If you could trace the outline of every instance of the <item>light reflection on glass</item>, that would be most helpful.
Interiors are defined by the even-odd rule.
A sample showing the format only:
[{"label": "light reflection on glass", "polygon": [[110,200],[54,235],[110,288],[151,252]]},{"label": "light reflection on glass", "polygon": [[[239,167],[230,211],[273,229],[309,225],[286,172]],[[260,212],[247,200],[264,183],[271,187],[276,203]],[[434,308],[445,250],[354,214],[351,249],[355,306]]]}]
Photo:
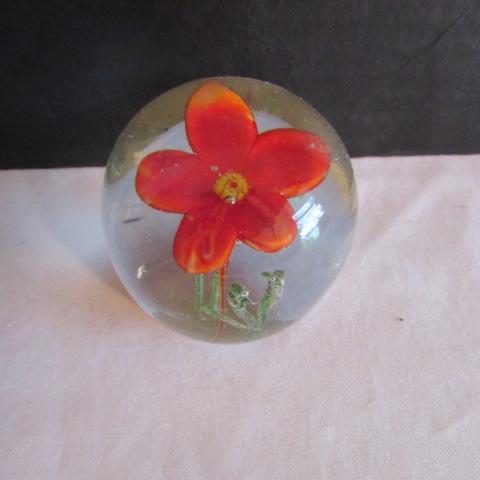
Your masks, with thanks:
[{"label": "light reflection on glass", "polygon": [[307,202],[295,213],[294,218],[297,221],[298,233],[303,240],[318,238],[320,232],[319,223],[325,212],[321,204],[316,203],[313,198],[309,198]]}]

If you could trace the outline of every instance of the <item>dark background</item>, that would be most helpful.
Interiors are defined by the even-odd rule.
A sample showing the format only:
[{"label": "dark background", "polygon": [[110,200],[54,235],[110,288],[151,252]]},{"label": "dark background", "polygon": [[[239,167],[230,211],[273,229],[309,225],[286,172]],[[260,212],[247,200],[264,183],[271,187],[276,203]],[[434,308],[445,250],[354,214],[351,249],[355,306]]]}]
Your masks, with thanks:
[{"label": "dark background", "polygon": [[307,100],[329,119],[344,141],[352,156],[411,154],[464,153],[480,152],[480,0],[301,1],[271,0],[128,2],[46,2],[18,1],[2,8],[0,52],[0,161],[3,168],[49,167],[104,164],[116,138],[132,115],[154,97],[173,86],[195,78],[224,74],[256,77],[284,86]]}]

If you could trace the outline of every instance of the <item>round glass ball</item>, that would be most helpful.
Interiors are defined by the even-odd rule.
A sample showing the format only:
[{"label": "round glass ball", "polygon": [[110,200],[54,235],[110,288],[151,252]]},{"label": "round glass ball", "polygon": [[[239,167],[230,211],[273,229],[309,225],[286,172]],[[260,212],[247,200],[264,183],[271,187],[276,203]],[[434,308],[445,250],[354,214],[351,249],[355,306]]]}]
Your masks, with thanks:
[{"label": "round glass ball", "polygon": [[[355,182],[350,159],[342,142],[325,118],[302,99],[281,87],[254,79],[238,77],[217,77],[213,79],[200,79],[175,87],[153,100],[134,116],[118,139],[109,158],[105,174],[103,197],[103,219],[110,256],[115,269],[126,289],[143,309],[177,332],[205,341],[231,343],[255,340],[279,332],[304,316],[318,301],[338,273],[350,248],[354,229],[357,203]],[[239,235],[225,265],[215,271],[199,273],[183,269],[173,253],[174,240],[185,213],[172,213],[153,208],[142,200],[136,190],[136,175],[142,160],[153,152],[168,150],[193,151],[186,131],[185,114],[191,98],[205,83],[212,81],[219,83],[240,97],[250,110],[259,133],[277,129],[295,129],[318,136],[328,147],[331,164],[323,181],[309,190],[288,199],[296,226],[296,234],[291,244],[274,252],[266,252],[253,247]],[[214,188],[224,185],[225,176],[216,182]]]}]

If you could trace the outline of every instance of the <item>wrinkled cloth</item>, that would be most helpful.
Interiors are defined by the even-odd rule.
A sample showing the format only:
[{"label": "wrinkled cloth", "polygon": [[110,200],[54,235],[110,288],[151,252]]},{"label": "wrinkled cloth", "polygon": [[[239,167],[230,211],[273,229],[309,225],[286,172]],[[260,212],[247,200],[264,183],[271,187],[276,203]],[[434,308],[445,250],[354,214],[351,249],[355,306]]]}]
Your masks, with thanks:
[{"label": "wrinkled cloth", "polygon": [[359,196],[359,214],[353,250],[334,284],[307,317],[282,333],[259,342],[233,346],[202,343],[176,334],[142,311],[123,289],[108,259],[100,219],[102,168],[0,171],[0,413],[0,478],[5,479],[351,479],[480,479],[480,155],[354,159]]}]

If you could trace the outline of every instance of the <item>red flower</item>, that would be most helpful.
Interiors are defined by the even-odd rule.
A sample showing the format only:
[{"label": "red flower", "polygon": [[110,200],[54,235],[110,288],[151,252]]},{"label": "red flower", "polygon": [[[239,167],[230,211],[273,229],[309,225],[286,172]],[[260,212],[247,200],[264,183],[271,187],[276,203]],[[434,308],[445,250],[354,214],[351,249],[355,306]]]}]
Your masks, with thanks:
[{"label": "red flower", "polygon": [[226,264],[237,239],[262,252],[276,252],[292,243],[297,231],[292,208],[287,199],[304,193],[316,187],[325,177],[330,165],[330,154],[327,146],[317,135],[294,129],[275,129],[258,135],[254,118],[249,108],[237,94],[215,81],[208,81],[193,94],[188,103],[185,118],[187,135],[193,154],[175,150],[162,150],[147,155],[140,163],[136,177],[136,190],[141,199],[151,207],[164,211],[184,214],[174,239],[173,254],[178,264],[189,273],[208,273]]}]

